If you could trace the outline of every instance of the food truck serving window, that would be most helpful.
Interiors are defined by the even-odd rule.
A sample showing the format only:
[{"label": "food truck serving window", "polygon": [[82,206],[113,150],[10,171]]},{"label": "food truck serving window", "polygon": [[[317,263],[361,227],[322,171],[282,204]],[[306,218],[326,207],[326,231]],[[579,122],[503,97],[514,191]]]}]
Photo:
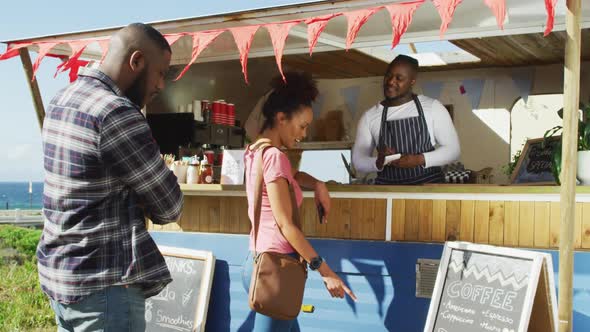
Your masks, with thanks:
[{"label": "food truck serving window", "polygon": [[344,184],[350,184],[350,179],[349,174],[342,159],[342,154],[349,164],[351,160],[351,149],[337,149],[335,150],[305,150],[302,154],[299,170],[311,174],[315,177],[325,182],[330,181],[335,181]]},{"label": "food truck serving window", "polygon": [[557,111],[563,107],[563,94],[545,94],[543,95],[530,95],[526,101],[521,98],[515,103],[510,112],[511,120],[511,139],[510,144],[511,158],[520,150],[521,150],[528,139],[531,139],[543,137],[546,131],[558,125],[562,125],[562,120],[558,115]]}]

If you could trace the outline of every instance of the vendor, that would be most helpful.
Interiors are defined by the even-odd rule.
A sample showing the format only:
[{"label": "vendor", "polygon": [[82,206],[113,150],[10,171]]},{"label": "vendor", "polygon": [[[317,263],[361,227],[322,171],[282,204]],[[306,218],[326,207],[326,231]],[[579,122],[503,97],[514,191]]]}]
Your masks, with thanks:
[{"label": "vendor", "polygon": [[[417,96],[412,91],[418,73],[418,61],[410,56],[399,55],[389,64],[383,80],[383,90],[385,99],[365,112],[358,124],[352,157],[356,170],[362,173],[378,172],[375,184],[400,184],[411,185],[427,183],[439,183],[444,181],[441,167],[458,159],[460,155],[460,147],[458,137],[448,111],[439,101],[422,95]],[[402,154],[398,159],[385,163],[387,155]],[[376,149],[378,156],[373,156]]]}]

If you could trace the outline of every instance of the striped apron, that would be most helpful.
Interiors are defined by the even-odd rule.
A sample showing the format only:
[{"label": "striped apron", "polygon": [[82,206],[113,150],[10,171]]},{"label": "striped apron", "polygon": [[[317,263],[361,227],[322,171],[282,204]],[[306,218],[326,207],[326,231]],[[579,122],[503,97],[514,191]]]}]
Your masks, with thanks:
[{"label": "striped apron", "polygon": [[[422,106],[416,95],[413,95],[413,99],[418,111],[418,116],[399,120],[387,121],[388,107],[384,107],[382,114],[378,148],[383,149],[387,147],[395,149],[396,153],[407,154],[420,154],[435,150],[430,137]],[[393,166],[385,166],[382,171],[378,173],[375,183],[378,184],[392,185],[397,184],[412,185],[426,183],[438,183],[443,182],[443,175],[440,167],[430,167],[418,166],[414,168],[401,168]]]}]

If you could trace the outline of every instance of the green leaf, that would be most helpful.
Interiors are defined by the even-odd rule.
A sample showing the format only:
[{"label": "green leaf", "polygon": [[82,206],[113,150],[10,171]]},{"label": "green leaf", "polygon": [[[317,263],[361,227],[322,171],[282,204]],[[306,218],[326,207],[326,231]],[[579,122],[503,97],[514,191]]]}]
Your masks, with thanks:
[{"label": "green leaf", "polygon": [[558,132],[563,129],[563,127],[559,125],[550,129],[545,132],[544,137],[546,139],[554,135]]}]

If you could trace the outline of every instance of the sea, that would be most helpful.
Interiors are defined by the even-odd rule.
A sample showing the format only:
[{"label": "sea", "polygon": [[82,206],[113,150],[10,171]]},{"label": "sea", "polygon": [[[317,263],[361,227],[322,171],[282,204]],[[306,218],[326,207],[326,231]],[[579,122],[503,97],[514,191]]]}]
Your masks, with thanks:
[{"label": "sea", "polygon": [[42,209],[43,186],[43,182],[33,182],[31,187],[32,191],[29,195],[29,182],[0,182],[0,209],[6,209],[10,210],[17,209]]}]

